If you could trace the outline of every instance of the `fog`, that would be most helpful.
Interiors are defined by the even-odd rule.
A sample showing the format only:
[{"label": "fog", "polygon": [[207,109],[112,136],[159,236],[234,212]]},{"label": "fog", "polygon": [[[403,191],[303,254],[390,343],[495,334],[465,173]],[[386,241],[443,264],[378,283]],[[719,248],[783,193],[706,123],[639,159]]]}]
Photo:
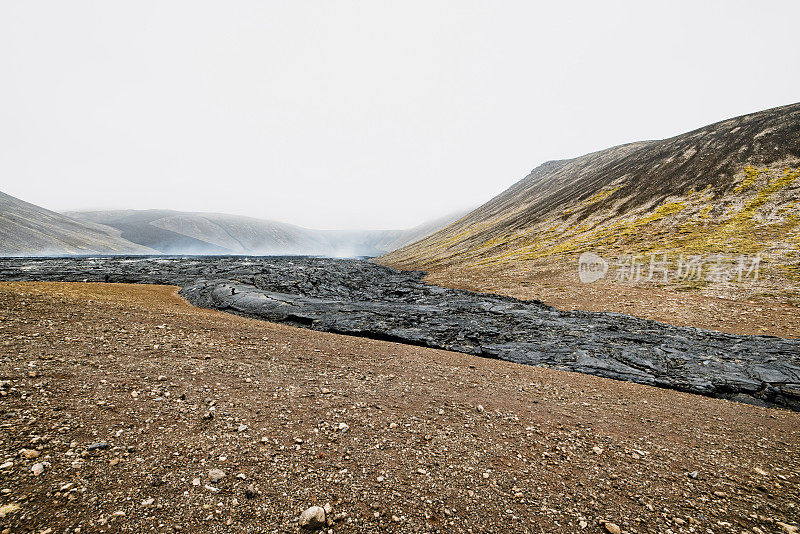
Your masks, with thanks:
[{"label": "fog", "polygon": [[721,119],[797,101],[800,82],[800,49],[795,41],[799,2],[579,2],[538,4],[531,2],[280,2],[246,1],[30,2],[5,0],[0,7],[0,190],[52,210],[164,208],[245,215],[321,229],[403,229],[487,201],[546,160],[572,157],[625,142],[673,136]]}]

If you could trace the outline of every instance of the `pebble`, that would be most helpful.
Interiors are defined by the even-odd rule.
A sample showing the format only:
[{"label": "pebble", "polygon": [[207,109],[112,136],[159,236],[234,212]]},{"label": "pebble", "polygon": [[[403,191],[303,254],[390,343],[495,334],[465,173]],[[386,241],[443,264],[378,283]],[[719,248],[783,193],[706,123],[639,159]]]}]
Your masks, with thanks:
[{"label": "pebble", "polygon": [[485,408],[481,405],[479,404],[476,408],[477,412],[481,413],[485,412]]},{"label": "pebble", "polygon": [[45,464],[40,462],[33,465],[31,468],[32,473],[36,476],[40,475],[44,472],[45,468]]},{"label": "pebble", "polygon": [[604,451],[604,449],[598,446],[594,446],[592,449],[595,454],[602,454]]},{"label": "pebble", "polygon": [[614,523],[608,522],[606,522],[604,526],[605,526],[606,531],[611,534],[621,534],[621,530],[619,526]]},{"label": "pebble", "polygon": [[31,459],[38,458],[40,455],[40,451],[32,449],[22,449],[20,453],[23,456],[27,459]]},{"label": "pebble", "polygon": [[346,432],[349,428],[349,424],[348,426],[347,424],[343,422],[338,424],[338,430],[342,432]]},{"label": "pebble", "polygon": [[209,479],[212,483],[216,483],[223,479],[227,475],[220,469],[213,468],[209,470],[208,475]]},{"label": "pebble", "polygon": [[322,528],[326,523],[326,514],[324,508],[317,506],[312,506],[301,513],[299,520],[300,527],[307,530],[317,530]]},{"label": "pebble", "polygon": [[152,505],[155,501],[155,499],[151,497],[141,501],[141,505],[146,507]]},{"label": "pebble", "polygon": [[110,448],[110,444],[105,442],[101,442],[97,443],[93,443],[87,446],[86,449],[87,451],[102,450],[106,450]]}]

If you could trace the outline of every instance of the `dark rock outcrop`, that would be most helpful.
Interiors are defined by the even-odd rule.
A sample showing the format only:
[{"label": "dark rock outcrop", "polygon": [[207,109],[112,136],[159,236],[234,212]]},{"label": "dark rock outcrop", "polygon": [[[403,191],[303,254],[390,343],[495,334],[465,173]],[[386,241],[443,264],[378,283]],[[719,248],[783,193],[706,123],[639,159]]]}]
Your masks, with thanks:
[{"label": "dark rock outcrop", "polygon": [[196,305],[317,330],[382,339],[473,354],[754,403],[785,406],[800,411],[800,341],[767,336],[740,336],[665,324],[614,313],[561,311],[538,302],[424,285],[421,272],[401,272],[363,261],[300,257],[222,257],[156,258],[0,259],[0,280],[50,280],[177,284],[183,287],[181,294]]}]

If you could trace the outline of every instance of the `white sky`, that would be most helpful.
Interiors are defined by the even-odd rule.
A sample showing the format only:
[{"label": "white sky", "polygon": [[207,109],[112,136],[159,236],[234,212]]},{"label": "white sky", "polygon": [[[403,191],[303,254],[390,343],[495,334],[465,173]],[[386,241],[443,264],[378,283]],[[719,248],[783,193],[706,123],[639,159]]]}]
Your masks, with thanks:
[{"label": "white sky", "polygon": [[1,1],[0,6],[0,190],[54,210],[93,208],[159,208],[236,213],[320,228],[403,228],[485,202],[546,160],[572,157],[625,142],[672,136],[722,119],[800,100],[800,46],[797,41],[799,1],[578,2],[444,1],[205,2],[201,1]]}]

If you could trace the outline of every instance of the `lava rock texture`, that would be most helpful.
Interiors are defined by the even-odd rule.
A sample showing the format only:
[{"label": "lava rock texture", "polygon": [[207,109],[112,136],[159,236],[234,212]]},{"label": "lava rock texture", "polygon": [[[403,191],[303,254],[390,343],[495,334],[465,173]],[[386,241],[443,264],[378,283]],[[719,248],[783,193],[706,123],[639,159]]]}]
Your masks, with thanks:
[{"label": "lava rock texture", "polygon": [[617,379],[758,404],[779,405],[800,411],[800,341],[767,336],[738,336],[694,328],[678,327],[615,313],[561,311],[537,301],[523,301],[507,297],[447,289],[422,283],[422,272],[401,272],[365,261],[302,257],[112,257],[104,258],[0,259],[0,280],[85,281],[170,284],[182,286],[181,294],[195,305],[317,330],[431,347]]}]

